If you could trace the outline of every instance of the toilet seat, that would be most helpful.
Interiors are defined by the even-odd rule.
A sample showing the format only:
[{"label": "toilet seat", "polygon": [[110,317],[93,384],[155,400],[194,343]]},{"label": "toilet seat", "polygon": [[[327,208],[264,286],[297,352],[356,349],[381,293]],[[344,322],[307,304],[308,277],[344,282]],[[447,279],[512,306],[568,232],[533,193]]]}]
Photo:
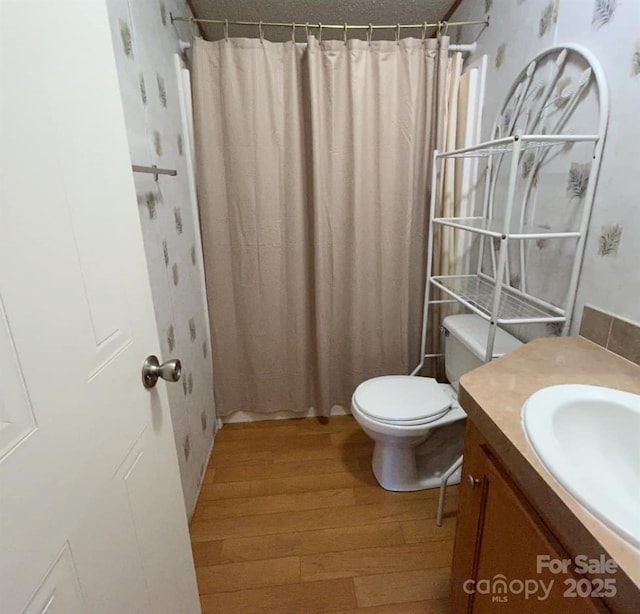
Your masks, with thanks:
[{"label": "toilet seat", "polygon": [[386,424],[401,426],[412,426],[425,424],[438,420],[449,412],[453,402],[443,391],[435,379],[416,376],[397,375],[395,376],[385,376],[369,379],[359,385],[353,394],[352,403],[360,412],[372,420]]}]

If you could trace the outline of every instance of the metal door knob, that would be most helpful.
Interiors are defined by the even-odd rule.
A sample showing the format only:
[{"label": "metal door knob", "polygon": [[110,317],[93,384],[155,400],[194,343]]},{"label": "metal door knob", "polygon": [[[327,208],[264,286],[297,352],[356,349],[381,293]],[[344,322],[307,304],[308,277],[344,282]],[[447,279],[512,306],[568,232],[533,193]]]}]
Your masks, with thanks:
[{"label": "metal door knob", "polygon": [[481,479],[477,478],[474,478],[471,474],[467,474],[467,481],[468,483],[472,488],[481,483]]},{"label": "metal door knob", "polygon": [[154,355],[150,355],[145,360],[142,367],[142,379],[144,387],[148,389],[155,386],[159,377],[170,382],[176,382],[180,379],[182,371],[181,362],[177,359],[173,359],[160,364],[158,358]]}]

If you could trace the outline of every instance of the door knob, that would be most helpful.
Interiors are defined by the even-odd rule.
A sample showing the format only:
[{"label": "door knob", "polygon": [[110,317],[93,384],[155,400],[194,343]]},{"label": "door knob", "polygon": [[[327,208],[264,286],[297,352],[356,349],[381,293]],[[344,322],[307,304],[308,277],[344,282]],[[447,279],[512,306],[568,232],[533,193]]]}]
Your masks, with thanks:
[{"label": "door knob", "polygon": [[469,485],[473,488],[479,484],[480,484],[481,480],[480,478],[476,478],[470,474],[468,474],[467,477],[467,481]]},{"label": "door knob", "polygon": [[159,377],[170,382],[176,382],[180,379],[182,371],[181,362],[177,359],[173,359],[160,364],[158,358],[154,355],[150,355],[145,360],[142,367],[142,379],[144,387],[148,389],[155,386]]}]

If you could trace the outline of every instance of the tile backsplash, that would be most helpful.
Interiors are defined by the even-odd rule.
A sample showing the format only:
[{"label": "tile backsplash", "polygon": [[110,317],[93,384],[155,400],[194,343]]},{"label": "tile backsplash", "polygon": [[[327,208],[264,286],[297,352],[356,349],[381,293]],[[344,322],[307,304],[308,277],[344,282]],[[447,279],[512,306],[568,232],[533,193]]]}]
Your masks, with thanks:
[{"label": "tile backsplash", "polygon": [[587,305],[584,309],[579,334],[584,337],[640,366],[640,325],[607,313]]}]

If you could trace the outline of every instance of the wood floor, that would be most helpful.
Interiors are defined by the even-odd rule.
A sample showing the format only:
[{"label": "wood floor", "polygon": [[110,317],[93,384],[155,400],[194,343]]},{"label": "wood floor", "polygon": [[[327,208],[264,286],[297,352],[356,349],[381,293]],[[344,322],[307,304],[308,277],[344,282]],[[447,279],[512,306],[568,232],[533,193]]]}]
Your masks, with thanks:
[{"label": "wood floor", "polygon": [[319,614],[327,612],[338,614],[437,614],[450,612],[448,593],[457,501],[457,487],[449,487],[445,521],[440,529],[435,524],[438,490],[409,493],[389,493],[378,486],[370,470],[372,443],[350,416],[332,417],[327,425],[314,419],[286,420],[226,425],[218,434],[190,531],[203,612],[222,614]]}]

